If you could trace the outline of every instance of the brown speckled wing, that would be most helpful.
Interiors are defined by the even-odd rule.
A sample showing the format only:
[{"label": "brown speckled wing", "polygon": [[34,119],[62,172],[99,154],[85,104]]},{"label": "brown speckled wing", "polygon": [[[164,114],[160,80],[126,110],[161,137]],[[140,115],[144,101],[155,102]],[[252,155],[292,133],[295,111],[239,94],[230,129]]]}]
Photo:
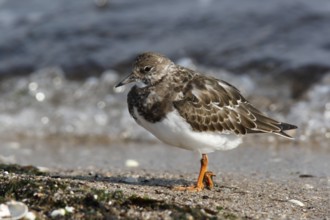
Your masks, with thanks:
[{"label": "brown speckled wing", "polygon": [[284,130],[293,129],[295,126],[279,122],[266,116],[246,101],[244,97],[240,94],[239,90],[224,81],[218,80],[214,78],[200,75],[197,75],[187,83],[183,90],[183,98],[173,102],[174,106],[182,117],[190,124],[193,130],[198,131],[215,131],[225,133],[230,133],[241,134],[266,132],[267,133],[276,133],[283,136],[290,137],[282,131]]}]

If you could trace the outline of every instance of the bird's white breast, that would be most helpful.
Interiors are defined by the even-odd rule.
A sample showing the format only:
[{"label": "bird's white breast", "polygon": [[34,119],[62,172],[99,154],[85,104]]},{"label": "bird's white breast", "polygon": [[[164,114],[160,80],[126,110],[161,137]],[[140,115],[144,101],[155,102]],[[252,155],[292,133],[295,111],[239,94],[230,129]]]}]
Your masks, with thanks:
[{"label": "bird's white breast", "polygon": [[136,119],[137,123],[146,129],[159,139],[167,144],[182,148],[189,150],[196,151],[202,153],[209,153],[218,150],[229,150],[235,148],[242,142],[240,137],[236,135],[232,134],[223,134],[219,132],[201,132],[193,131],[191,127],[179,114],[176,110],[168,113],[164,119],[159,122],[153,123],[146,121],[143,117],[139,115],[135,107],[134,112]]}]

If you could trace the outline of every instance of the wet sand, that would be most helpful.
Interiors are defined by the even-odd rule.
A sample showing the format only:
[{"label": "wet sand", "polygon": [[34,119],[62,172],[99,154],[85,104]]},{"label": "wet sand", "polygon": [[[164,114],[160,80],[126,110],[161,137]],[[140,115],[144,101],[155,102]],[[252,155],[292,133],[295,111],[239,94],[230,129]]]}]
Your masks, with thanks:
[{"label": "wet sand", "polygon": [[[61,169],[105,169],[103,170],[129,169],[126,165],[127,160],[134,160],[138,165],[134,170],[142,169],[159,172],[170,171],[188,173],[197,173],[199,168],[200,154],[166,145],[156,140],[148,142],[131,141],[127,142],[96,141],[81,139],[66,139],[56,138],[52,140],[38,140],[24,139],[20,141],[3,141],[1,147],[1,155],[0,162],[9,163],[17,163],[23,165]],[[267,177],[281,178],[284,179],[301,174],[311,175],[317,177],[330,177],[330,152],[328,146],[310,142],[303,142],[287,140],[276,136],[269,136],[253,135],[244,139],[244,143],[234,150],[226,151],[219,151],[209,154],[209,163],[210,169],[216,173],[227,172],[232,172],[251,175],[258,174]]]}]

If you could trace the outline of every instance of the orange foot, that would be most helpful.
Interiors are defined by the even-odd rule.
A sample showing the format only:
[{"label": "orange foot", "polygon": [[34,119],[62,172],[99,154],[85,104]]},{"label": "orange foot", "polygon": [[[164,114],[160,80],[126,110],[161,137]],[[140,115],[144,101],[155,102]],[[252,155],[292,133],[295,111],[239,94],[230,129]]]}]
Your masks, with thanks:
[{"label": "orange foot", "polygon": [[203,181],[207,189],[212,190],[210,189],[214,188],[213,177],[216,176],[212,171],[208,171],[206,172],[205,172],[204,176]]},{"label": "orange foot", "polygon": [[211,189],[214,187],[213,178],[215,176],[212,171],[207,171],[208,165],[208,158],[206,154],[202,154],[201,165],[199,176],[197,181],[196,185],[192,186],[178,186],[173,188],[174,190],[181,191],[198,192],[203,190],[204,188]]}]

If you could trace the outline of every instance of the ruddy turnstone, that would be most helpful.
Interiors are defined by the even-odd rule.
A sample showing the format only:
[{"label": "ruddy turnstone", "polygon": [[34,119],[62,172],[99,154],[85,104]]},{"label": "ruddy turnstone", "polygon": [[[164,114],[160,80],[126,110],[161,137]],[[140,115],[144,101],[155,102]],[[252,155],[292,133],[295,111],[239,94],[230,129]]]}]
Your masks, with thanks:
[{"label": "ruddy turnstone", "polygon": [[177,65],[166,57],[157,53],[148,52],[138,55],[134,63],[132,73],[121,81],[115,87],[134,82],[140,82],[141,86],[136,85],[131,88],[127,98],[129,112],[138,124],[146,129],[163,142],[181,148],[198,152],[202,154],[200,172],[196,185],[187,187],[177,187],[178,190],[199,191],[206,187],[212,189],[214,174],[208,170],[208,159],[207,154],[217,150],[227,150],[235,148],[242,142],[240,137],[252,133],[271,133],[290,138],[292,138],[283,131],[298,128],[294,125],[275,120],[267,116],[255,108],[243,97],[238,89],[226,82],[181,66]]}]

